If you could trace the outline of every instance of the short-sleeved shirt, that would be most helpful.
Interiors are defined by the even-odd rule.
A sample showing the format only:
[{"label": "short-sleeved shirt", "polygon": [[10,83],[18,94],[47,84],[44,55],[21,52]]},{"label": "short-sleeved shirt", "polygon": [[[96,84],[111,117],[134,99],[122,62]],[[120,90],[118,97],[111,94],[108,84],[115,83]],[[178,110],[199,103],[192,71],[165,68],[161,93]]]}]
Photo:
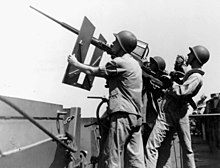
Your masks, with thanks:
[{"label": "short-sleeved shirt", "polygon": [[202,75],[203,77],[204,72],[200,69],[193,69],[189,71],[188,71],[185,75],[183,79],[183,83],[182,85],[178,85],[174,86],[173,90],[176,95],[179,96],[188,96],[193,97],[198,93],[201,88],[203,84]]},{"label": "short-sleeved shirt", "polygon": [[117,57],[113,59],[104,66],[99,69],[104,72],[106,76],[107,81],[109,88],[109,113],[111,114],[117,112],[126,112],[137,115],[141,115],[142,99],[141,95],[142,91],[142,70],[138,62],[129,54],[126,54],[121,57]]},{"label": "short-sleeved shirt", "polygon": [[165,95],[161,105],[160,108],[162,113],[160,115],[160,119],[164,120],[171,125],[175,125],[174,124],[177,120],[175,119],[179,119],[182,118],[187,114],[188,106],[188,102],[187,98],[191,98],[197,94],[201,88],[203,83],[202,77],[204,73],[202,70],[198,69],[194,69],[187,72],[184,77],[182,85],[177,85],[173,86],[173,90],[168,91]]}]

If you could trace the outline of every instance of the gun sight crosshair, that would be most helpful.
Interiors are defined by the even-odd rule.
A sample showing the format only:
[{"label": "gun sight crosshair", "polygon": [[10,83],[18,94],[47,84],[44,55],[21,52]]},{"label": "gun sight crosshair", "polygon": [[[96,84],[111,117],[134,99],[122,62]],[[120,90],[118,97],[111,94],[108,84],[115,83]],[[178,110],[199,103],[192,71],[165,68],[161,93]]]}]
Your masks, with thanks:
[{"label": "gun sight crosshair", "polygon": [[[93,35],[95,28],[89,20],[85,16],[80,30],[80,31],[69,25],[63,22],[61,22],[57,20],[37,9],[31,6],[29,7],[41,14],[60,25],[66,29],[78,35],[78,37],[73,50],[72,54],[75,54],[77,59],[81,62],[83,63],[85,59],[90,43],[96,47],[91,60],[90,65],[94,66],[98,66],[101,60],[104,51],[108,53],[108,54],[112,54],[112,51],[110,47],[106,43],[106,41],[104,37],[100,34],[99,39],[93,37]],[[95,77],[86,75],[84,79],[83,83],[80,84],[78,81],[80,73],[78,70],[69,64],[66,70],[65,77],[64,75],[63,83],[71,85],[82,88],[88,90],[90,90],[93,82]],[[143,61],[141,60],[146,58],[149,52],[148,43],[142,42],[144,41],[137,40],[137,46],[131,54],[140,62],[142,62]]]}]

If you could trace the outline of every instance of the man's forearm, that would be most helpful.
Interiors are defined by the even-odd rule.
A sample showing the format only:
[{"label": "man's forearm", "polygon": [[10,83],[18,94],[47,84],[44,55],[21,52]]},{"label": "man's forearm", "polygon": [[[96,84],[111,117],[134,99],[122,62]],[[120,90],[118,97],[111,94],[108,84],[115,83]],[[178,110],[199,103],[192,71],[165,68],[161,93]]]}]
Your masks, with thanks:
[{"label": "man's forearm", "polygon": [[67,61],[68,59],[69,64],[70,64],[78,69],[82,72],[86,73],[87,75],[91,75],[100,77],[104,77],[106,76],[105,71],[101,71],[99,67],[95,67],[81,63],[76,59],[75,55],[69,55]]},{"label": "man's forearm", "polygon": [[80,71],[85,73],[89,75],[96,75],[98,73],[99,69],[99,67],[94,67],[80,63],[81,62],[77,62],[77,63],[73,65],[80,70]]}]

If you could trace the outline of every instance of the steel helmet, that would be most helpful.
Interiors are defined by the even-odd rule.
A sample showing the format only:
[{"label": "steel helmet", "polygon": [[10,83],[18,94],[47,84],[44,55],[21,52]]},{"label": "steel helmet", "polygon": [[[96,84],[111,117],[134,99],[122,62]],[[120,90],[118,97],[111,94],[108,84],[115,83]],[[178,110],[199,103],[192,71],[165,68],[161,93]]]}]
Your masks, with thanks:
[{"label": "steel helmet", "polygon": [[194,53],[194,54],[196,58],[202,66],[204,64],[209,60],[210,55],[208,49],[203,46],[199,45],[198,46],[190,47],[189,48],[192,53]]},{"label": "steel helmet", "polygon": [[131,52],[136,48],[137,44],[137,39],[134,34],[128,31],[122,31],[117,34],[114,34],[114,35],[118,41],[123,50],[127,53],[130,53]]},{"label": "steel helmet", "polygon": [[150,61],[152,61],[156,63],[158,67],[159,70],[164,71],[166,67],[166,65],[165,61],[162,57],[158,56],[154,56],[156,57],[150,57]]}]

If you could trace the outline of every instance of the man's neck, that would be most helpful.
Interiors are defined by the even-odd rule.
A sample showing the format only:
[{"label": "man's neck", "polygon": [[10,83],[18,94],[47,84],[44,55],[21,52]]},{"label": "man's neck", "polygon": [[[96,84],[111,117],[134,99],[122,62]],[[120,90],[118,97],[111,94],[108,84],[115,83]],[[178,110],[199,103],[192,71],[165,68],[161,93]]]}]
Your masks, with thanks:
[{"label": "man's neck", "polygon": [[191,64],[191,68],[194,69],[201,69],[202,67],[198,62],[194,62]]}]

